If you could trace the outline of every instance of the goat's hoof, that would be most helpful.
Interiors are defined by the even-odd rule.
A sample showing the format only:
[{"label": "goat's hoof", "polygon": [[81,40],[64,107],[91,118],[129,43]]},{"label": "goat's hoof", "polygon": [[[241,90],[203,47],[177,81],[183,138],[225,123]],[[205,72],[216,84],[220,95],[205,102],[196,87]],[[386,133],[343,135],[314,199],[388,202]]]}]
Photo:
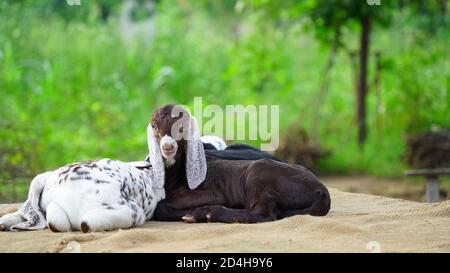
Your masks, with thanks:
[{"label": "goat's hoof", "polygon": [[48,224],[48,229],[49,227],[50,231],[55,232],[60,232],[53,224],[49,223]]},{"label": "goat's hoof", "polygon": [[186,215],[187,217],[185,221],[185,222],[192,223],[203,223],[212,222],[213,213],[211,210],[211,208],[207,208],[204,207],[200,208],[196,208],[192,210]]},{"label": "goat's hoof", "polygon": [[88,222],[82,222],[81,225],[81,231],[84,233],[88,233],[90,230],[90,228],[88,224],[86,223]]},{"label": "goat's hoof", "polygon": [[194,216],[190,215],[186,215],[182,217],[182,220],[187,223],[194,223],[196,222],[196,218],[195,220]]},{"label": "goat's hoof", "polygon": [[2,224],[0,224],[0,231],[2,231],[6,229],[6,226]]}]

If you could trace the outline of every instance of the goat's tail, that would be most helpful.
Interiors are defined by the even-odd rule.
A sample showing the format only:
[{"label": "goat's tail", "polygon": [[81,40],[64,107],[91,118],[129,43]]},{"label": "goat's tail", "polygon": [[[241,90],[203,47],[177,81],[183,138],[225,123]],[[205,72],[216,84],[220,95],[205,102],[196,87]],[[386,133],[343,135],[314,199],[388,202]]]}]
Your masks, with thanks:
[{"label": "goat's tail", "polygon": [[317,189],[315,194],[316,198],[310,207],[302,209],[287,210],[282,212],[281,213],[280,218],[284,218],[289,217],[296,215],[303,215],[308,214],[314,216],[322,216],[326,215],[329,211],[331,206],[331,201],[330,196],[328,191],[325,187],[323,188]]}]

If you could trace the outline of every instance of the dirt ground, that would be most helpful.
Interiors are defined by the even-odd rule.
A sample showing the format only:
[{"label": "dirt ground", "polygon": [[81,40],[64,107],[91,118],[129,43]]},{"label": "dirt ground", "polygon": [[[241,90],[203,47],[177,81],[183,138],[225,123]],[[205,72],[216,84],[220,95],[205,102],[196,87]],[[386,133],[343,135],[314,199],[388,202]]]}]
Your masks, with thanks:
[{"label": "dirt ground", "polygon": [[[370,176],[326,176],[320,178],[326,186],[347,192],[371,194],[376,195],[421,202],[425,202],[425,179],[398,179],[378,178]],[[448,200],[450,187],[448,183],[441,183],[440,188],[441,201]]]},{"label": "dirt ground", "polygon": [[[315,217],[307,215],[299,215],[271,222],[252,224],[228,224],[218,223],[188,224],[180,222],[166,222],[150,221],[137,228],[107,232],[82,233],[78,232],[56,233],[49,231],[48,229],[28,232],[0,232],[0,252],[208,252],[389,252],[450,252],[450,201],[431,204],[364,194],[343,192],[329,187],[332,200],[330,213],[322,217]],[[12,211],[13,207],[0,209],[0,215]]]}]

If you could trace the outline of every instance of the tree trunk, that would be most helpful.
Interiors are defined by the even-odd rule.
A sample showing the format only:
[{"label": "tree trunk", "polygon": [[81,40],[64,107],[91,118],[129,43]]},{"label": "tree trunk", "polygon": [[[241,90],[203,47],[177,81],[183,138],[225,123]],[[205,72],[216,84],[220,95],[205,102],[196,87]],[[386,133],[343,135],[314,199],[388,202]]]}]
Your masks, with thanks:
[{"label": "tree trunk", "polygon": [[381,140],[382,124],[382,114],[380,110],[382,106],[381,87],[380,85],[381,83],[381,71],[382,67],[381,62],[381,51],[380,53],[379,51],[375,53],[375,63],[376,63],[374,75],[374,79],[373,84],[368,88],[374,92],[375,92],[375,100],[376,128],[376,133],[377,141]]},{"label": "tree trunk", "polygon": [[370,29],[370,16],[363,16],[360,20],[361,29],[360,52],[360,59],[359,74],[357,94],[357,111],[358,133],[358,143],[360,147],[362,147],[367,137],[366,112],[366,108],[367,82],[367,74],[368,66]]},{"label": "tree trunk", "polygon": [[441,12],[443,16],[446,16],[448,11],[448,5],[447,0],[441,0],[440,3]]}]

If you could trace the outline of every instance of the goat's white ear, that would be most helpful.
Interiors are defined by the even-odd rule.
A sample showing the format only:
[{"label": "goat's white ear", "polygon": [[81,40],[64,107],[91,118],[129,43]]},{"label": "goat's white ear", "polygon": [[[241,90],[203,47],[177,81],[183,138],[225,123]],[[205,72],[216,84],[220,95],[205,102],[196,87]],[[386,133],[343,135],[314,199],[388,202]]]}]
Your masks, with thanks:
[{"label": "goat's white ear", "polygon": [[186,150],[186,174],[188,182],[189,189],[195,189],[205,180],[207,171],[206,157],[204,149],[203,144],[200,137],[200,132],[195,118],[191,116],[189,120],[188,133],[187,145]]},{"label": "goat's white ear", "polygon": [[147,137],[149,153],[149,161],[152,166],[152,169],[154,181],[154,188],[163,188],[164,186],[165,172],[163,160],[161,152],[158,144],[154,135],[152,126],[150,123],[147,128]]}]

